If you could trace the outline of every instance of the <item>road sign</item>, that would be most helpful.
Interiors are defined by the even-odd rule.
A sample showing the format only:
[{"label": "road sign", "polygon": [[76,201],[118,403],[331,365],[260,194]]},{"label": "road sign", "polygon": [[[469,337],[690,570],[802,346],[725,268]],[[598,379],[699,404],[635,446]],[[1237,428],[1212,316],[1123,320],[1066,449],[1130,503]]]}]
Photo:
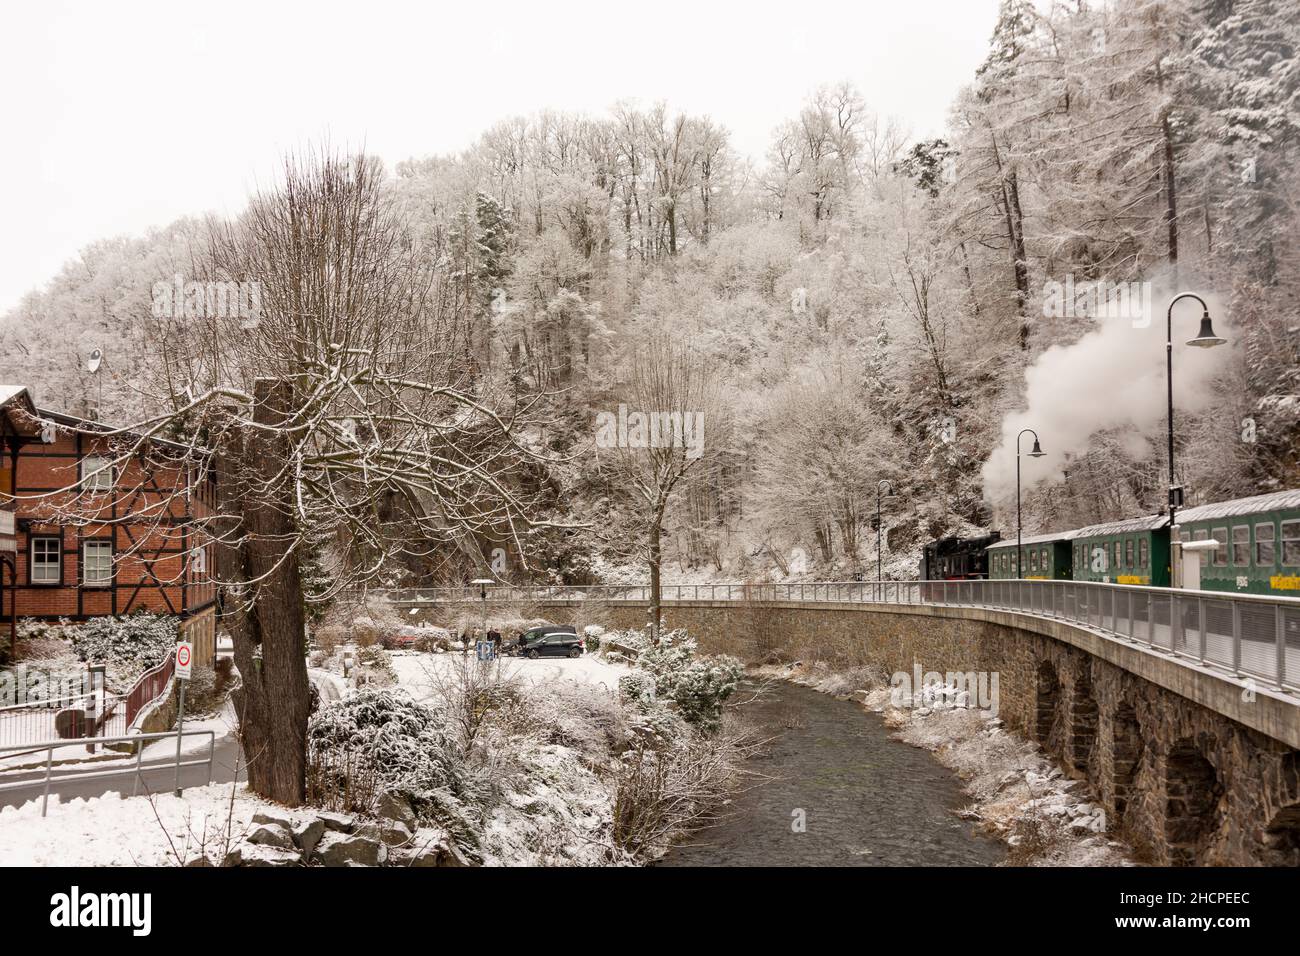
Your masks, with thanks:
[{"label": "road sign", "polygon": [[478,660],[486,662],[491,661],[495,659],[495,644],[489,641],[480,641],[476,643],[476,655]]},{"label": "road sign", "polygon": [[188,642],[179,642],[176,649],[175,677],[180,680],[190,680],[192,671],[192,645]]}]

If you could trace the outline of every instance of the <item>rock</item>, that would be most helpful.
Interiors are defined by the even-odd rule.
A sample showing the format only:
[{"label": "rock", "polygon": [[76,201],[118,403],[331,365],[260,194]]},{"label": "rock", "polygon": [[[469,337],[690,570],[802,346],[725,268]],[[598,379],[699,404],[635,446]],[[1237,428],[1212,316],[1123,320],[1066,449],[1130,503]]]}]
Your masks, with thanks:
[{"label": "rock", "polygon": [[214,865],[206,856],[202,855],[187,861],[184,865],[185,868],[206,868]]},{"label": "rock", "polygon": [[361,833],[348,835],[332,831],[324,834],[316,847],[314,857],[326,867],[352,866],[379,866],[387,860],[387,848],[376,838]]},{"label": "rock", "polygon": [[470,867],[475,865],[460,849],[455,842],[449,840],[447,847],[447,854],[440,865],[447,867]]},{"label": "rock", "polygon": [[403,846],[409,844],[413,837],[412,831],[404,822],[393,820],[383,820],[380,825],[380,838],[383,843],[390,846]]},{"label": "rock", "polygon": [[273,810],[262,810],[255,813],[252,818],[252,823],[257,824],[263,824],[279,826],[287,830],[292,830],[295,825],[294,819],[286,814],[280,813]]},{"label": "rock", "polygon": [[242,851],[240,847],[236,846],[228,851],[223,858],[221,865],[223,867],[237,867],[242,865]]},{"label": "rock", "polygon": [[264,823],[247,835],[246,842],[252,844],[291,850],[295,849],[295,844],[293,836],[289,829],[279,824],[271,823]]},{"label": "rock", "polygon": [[242,860],[240,865],[246,867],[284,867],[301,865],[301,858],[298,852],[292,849],[285,849],[267,845],[256,845],[242,849]]},{"label": "rock", "polygon": [[293,840],[302,853],[303,859],[310,859],[326,828],[325,822],[318,818],[299,826],[292,831]]},{"label": "rock", "polygon": [[355,818],[350,815],[331,811],[323,811],[316,814],[317,819],[321,821],[327,830],[344,833],[351,833],[355,825]]},{"label": "rock", "polygon": [[414,830],[418,824],[418,819],[408,800],[397,793],[387,792],[381,796],[377,810],[377,815],[381,820],[396,821],[402,823],[410,830]]}]

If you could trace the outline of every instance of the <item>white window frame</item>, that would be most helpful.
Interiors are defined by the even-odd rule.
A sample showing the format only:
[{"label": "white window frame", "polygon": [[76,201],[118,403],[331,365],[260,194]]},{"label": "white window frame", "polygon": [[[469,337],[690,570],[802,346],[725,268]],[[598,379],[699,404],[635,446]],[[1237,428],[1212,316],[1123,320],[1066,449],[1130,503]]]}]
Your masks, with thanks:
[{"label": "white window frame", "polygon": [[[57,585],[62,582],[62,540],[58,536],[50,535],[32,535],[29,544],[29,580],[32,585],[48,586]],[[50,566],[49,562],[38,563],[36,559],[36,546],[38,542],[48,542],[53,544],[53,567],[55,572],[53,577],[47,578],[37,575],[38,567],[46,571]]]},{"label": "white window frame", "polygon": [[[113,580],[113,547],[111,541],[103,539],[95,539],[82,542],[81,567],[82,586],[93,588],[111,587]],[[90,552],[93,547],[97,552],[107,548],[108,561],[105,575],[105,568],[99,563],[102,559],[102,554],[96,556],[93,568],[96,576],[91,578],[92,562],[90,558]]]},{"label": "white window frame", "polygon": [[104,493],[112,491],[114,484],[114,469],[110,458],[98,455],[87,455],[80,460],[80,486],[82,491],[93,493]]}]

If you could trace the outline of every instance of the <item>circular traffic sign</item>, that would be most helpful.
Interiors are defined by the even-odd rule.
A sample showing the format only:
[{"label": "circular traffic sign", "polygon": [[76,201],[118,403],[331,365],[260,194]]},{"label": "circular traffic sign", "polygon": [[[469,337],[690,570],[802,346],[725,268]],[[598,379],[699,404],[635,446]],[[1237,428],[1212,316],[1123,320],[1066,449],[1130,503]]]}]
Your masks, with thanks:
[{"label": "circular traffic sign", "polygon": [[189,666],[190,660],[190,650],[188,646],[183,645],[178,649],[177,656],[177,662],[181,667],[185,667]]}]

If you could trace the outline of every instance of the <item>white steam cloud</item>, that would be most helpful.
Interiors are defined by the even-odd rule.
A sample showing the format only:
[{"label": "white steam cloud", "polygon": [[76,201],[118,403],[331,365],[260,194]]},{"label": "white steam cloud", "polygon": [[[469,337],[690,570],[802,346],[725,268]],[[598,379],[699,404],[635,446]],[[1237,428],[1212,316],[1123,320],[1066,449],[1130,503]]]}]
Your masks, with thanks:
[{"label": "white steam cloud", "polygon": [[[1049,347],[1025,373],[1027,408],[1008,415],[1002,422],[1001,439],[982,469],[985,494],[990,501],[1005,502],[1015,495],[1016,436],[1024,427],[1036,430],[1047,456],[1035,459],[1024,454],[1032,447],[1032,435],[1022,438],[1022,490],[1027,490],[1044,481],[1062,481],[1066,457],[1084,454],[1093,435],[1111,428],[1127,428],[1131,437],[1130,451],[1140,453],[1157,437],[1162,444],[1166,414],[1165,313],[1171,296],[1157,292],[1152,298],[1151,321],[1146,327],[1130,318],[1109,318],[1071,345]],[[1230,359],[1231,328],[1215,298],[1205,295],[1217,334],[1229,339],[1229,345],[1210,349],[1188,347],[1185,343],[1196,336],[1201,315],[1200,305],[1193,299],[1182,300],[1175,308],[1173,325],[1175,425],[1178,429],[1177,414],[1203,410],[1213,398],[1210,384]]]}]

